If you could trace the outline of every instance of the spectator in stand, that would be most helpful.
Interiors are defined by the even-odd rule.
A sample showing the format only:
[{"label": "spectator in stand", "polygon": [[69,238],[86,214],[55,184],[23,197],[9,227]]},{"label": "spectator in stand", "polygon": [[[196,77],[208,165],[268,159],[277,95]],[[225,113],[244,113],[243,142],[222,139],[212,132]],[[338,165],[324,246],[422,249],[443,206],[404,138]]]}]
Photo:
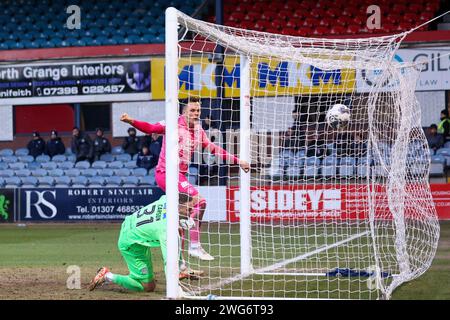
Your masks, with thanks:
[{"label": "spectator in stand", "polygon": [[142,149],[137,159],[137,166],[146,168],[147,170],[151,169],[157,165],[162,146],[162,142],[163,136],[157,133],[153,133],[149,136],[150,140],[144,141]]},{"label": "spectator in stand", "polygon": [[157,162],[157,160],[150,152],[148,146],[143,146],[142,150],[138,153],[138,156],[136,161],[136,165],[141,168],[146,168],[144,169],[149,170],[156,166]]},{"label": "spectator in stand", "polygon": [[102,128],[97,128],[96,131],[96,138],[94,139],[93,146],[93,160],[95,161],[99,160],[102,155],[111,152],[111,145],[108,139],[104,136],[104,132]]},{"label": "spectator in stand", "polygon": [[126,153],[131,154],[129,155],[133,156],[138,153],[141,146],[141,142],[140,138],[136,136],[136,129],[131,127],[128,130],[129,137],[125,137],[122,147]]},{"label": "spectator in stand", "polygon": [[426,135],[427,140],[428,142],[429,148],[434,150],[435,151],[440,148],[444,145],[444,139],[442,135],[438,133],[438,128],[436,124],[431,124]]},{"label": "spectator in stand", "polygon": [[35,131],[34,133],[33,131],[33,138],[27,145],[27,147],[29,151],[29,155],[33,156],[35,158],[40,155],[45,154],[46,143],[45,142],[40,136],[39,132]]},{"label": "spectator in stand", "polygon": [[448,141],[450,141],[450,125],[449,112],[447,109],[443,109],[441,112],[441,117],[440,115],[441,122],[438,124],[437,129],[437,133],[442,135],[444,139],[444,143]]},{"label": "spectator in stand", "polygon": [[80,131],[78,127],[74,127],[72,133],[73,135],[71,145],[72,150],[76,155],[76,162],[83,161],[88,160],[86,161],[92,162],[93,154],[93,144],[91,139],[88,134]]},{"label": "spectator in stand", "polygon": [[47,141],[46,149],[46,153],[52,158],[56,155],[64,154],[65,152],[65,146],[62,140],[58,135],[57,131],[56,130],[52,130],[50,140]]}]

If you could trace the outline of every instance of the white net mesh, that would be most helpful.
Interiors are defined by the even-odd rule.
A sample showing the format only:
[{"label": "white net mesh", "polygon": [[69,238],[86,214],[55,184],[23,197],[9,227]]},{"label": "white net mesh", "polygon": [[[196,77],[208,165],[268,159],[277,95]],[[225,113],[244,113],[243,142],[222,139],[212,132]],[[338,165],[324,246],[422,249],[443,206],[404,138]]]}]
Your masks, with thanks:
[{"label": "white net mesh", "polygon": [[[414,66],[394,62],[392,58],[405,34],[365,39],[323,39],[292,37],[231,28],[198,21],[180,13],[179,65],[180,103],[193,96],[201,96],[203,125],[212,142],[239,157],[241,69],[240,54],[250,61],[251,130],[250,134],[251,190],[251,274],[241,274],[241,252],[239,220],[239,168],[199,149],[193,157],[191,173],[199,173],[198,181],[191,180],[207,203],[207,213],[201,226],[201,244],[215,259],[211,261],[204,261],[188,255],[189,239],[182,252],[189,268],[204,270],[204,276],[197,280],[181,280],[180,284],[187,296],[294,298],[388,298],[399,284],[417,277],[427,270],[434,256],[439,235],[439,227],[428,184],[429,151],[420,123],[420,110],[414,94],[418,71]],[[335,130],[327,125],[325,114],[337,102],[351,108],[351,121],[344,129]],[[370,90],[357,92],[357,74],[367,78],[373,74]],[[223,60],[215,60],[214,52],[223,52]]]}]

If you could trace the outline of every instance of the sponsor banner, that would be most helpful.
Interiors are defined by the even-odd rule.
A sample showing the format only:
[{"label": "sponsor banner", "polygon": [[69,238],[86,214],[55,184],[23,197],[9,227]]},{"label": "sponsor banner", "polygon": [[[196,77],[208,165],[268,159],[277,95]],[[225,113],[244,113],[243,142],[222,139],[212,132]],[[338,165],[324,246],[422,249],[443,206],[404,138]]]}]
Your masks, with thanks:
[{"label": "sponsor banner", "polygon": [[21,222],[32,221],[85,221],[116,220],[121,221],[128,215],[153,202],[160,198],[163,193],[162,190],[156,187],[149,188],[61,188],[45,189],[41,188],[29,189],[20,189],[20,208],[19,210]]},{"label": "sponsor banner", "polygon": [[[250,209],[251,219],[255,221],[263,220],[287,220],[312,219],[316,220],[337,219],[367,219],[369,204],[367,185],[328,185],[318,186],[312,185],[304,185],[255,187],[251,188],[251,202]],[[431,191],[439,219],[450,219],[450,184],[432,184]],[[375,214],[378,219],[392,219],[384,185],[377,185],[371,188],[371,193],[374,197],[375,208]],[[239,221],[239,189],[235,187],[227,188],[227,220],[231,222]],[[430,199],[419,199],[414,202],[410,201],[405,201],[405,217],[410,214],[415,216],[415,207],[428,205]],[[410,186],[412,192],[415,187]]]},{"label": "sponsor banner", "polygon": [[0,189],[0,223],[9,222],[13,222],[15,218],[15,194],[14,189]]},{"label": "sponsor banner", "polygon": [[[432,48],[408,49],[399,49],[396,53],[394,60],[398,62],[415,62],[428,61],[423,67],[417,82],[416,91],[449,90],[450,88],[450,79],[449,75],[450,71],[450,56],[446,55],[450,53],[450,47],[436,47]],[[356,91],[360,93],[373,91],[373,85],[382,74],[381,70],[358,70],[356,77]],[[392,83],[384,83],[383,88],[387,91],[392,90],[394,87]]]},{"label": "sponsor banner", "polygon": [[[356,82],[355,71],[350,69],[323,70],[315,66],[293,62],[255,58],[251,65],[251,96],[255,97],[262,96],[274,96],[298,94],[337,93],[354,91]],[[212,98],[217,97],[216,72],[216,63],[210,61],[205,57],[182,57],[179,61],[179,98],[185,98],[190,95],[195,95]],[[224,62],[223,77],[224,93],[225,97],[239,97],[240,91],[240,56],[227,56]],[[164,72],[164,58],[155,58],[151,60],[152,68],[152,96],[156,101],[165,99]]]},{"label": "sponsor banner", "polygon": [[10,104],[14,105],[25,104],[76,102],[119,101],[151,100],[151,72],[149,59],[131,59],[129,60],[116,60],[86,61],[28,64],[23,64],[0,66],[0,98],[3,104]]},{"label": "sponsor banner", "polygon": [[432,195],[437,213],[440,220],[450,220],[450,184],[431,184],[431,189]]}]

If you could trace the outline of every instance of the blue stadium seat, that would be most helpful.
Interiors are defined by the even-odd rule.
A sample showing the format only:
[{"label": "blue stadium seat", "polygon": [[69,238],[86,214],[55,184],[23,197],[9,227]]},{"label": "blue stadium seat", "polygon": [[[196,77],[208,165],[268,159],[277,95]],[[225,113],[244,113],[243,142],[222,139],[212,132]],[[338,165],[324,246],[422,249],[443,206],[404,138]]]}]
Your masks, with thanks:
[{"label": "blue stadium seat", "polygon": [[67,159],[68,158],[64,155],[55,155],[52,159],[53,162],[65,162]]},{"label": "blue stadium seat", "polygon": [[3,188],[5,184],[5,179],[2,177],[0,177],[0,188]]},{"label": "blue stadium seat", "polygon": [[103,169],[107,168],[107,163],[104,161],[99,160],[94,162],[93,162],[91,167],[95,169]]},{"label": "blue stadium seat", "polygon": [[[187,177],[189,182],[193,185],[197,185],[197,178],[196,176],[188,175]],[[156,184],[156,180],[153,179],[151,183],[153,185],[155,185]]]},{"label": "blue stadium seat", "polygon": [[124,165],[123,162],[119,161],[113,161],[108,164],[108,168],[115,169],[119,169],[123,168]]},{"label": "blue stadium seat", "polygon": [[440,155],[444,157],[445,157],[446,161],[446,166],[450,166],[450,148],[441,148],[436,151],[436,155]]},{"label": "blue stadium seat", "polygon": [[141,186],[151,186],[155,185],[151,180],[149,176],[142,176],[138,177],[138,185]]},{"label": "blue stadium seat", "polygon": [[44,176],[42,177],[38,177],[38,187],[41,188],[49,188],[54,186],[55,182],[54,178],[49,176]]},{"label": "blue stadium seat", "polygon": [[74,162],[66,161],[64,162],[59,162],[58,164],[58,168],[65,170],[71,169],[74,168],[75,164]]},{"label": "blue stadium seat", "polygon": [[5,170],[0,170],[0,177],[6,178],[9,177],[13,177],[15,174],[13,170],[7,169],[3,169]]},{"label": "blue stadium seat", "polygon": [[114,175],[114,170],[107,168],[99,170],[99,175],[105,177],[110,177]]},{"label": "blue stadium seat", "polygon": [[370,172],[370,162],[371,162],[368,157],[363,157],[358,159],[356,169],[356,175],[359,177],[367,177]]},{"label": "blue stadium seat", "polygon": [[26,188],[27,187],[33,187],[37,186],[38,182],[38,179],[36,177],[32,176],[27,176],[29,177],[24,177],[21,179],[23,184],[22,187]]},{"label": "blue stadium seat", "polygon": [[189,175],[192,175],[197,176],[199,172],[199,170],[197,166],[189,166],[188,171]]},{"label": "blue stadium seat", "polygon": [[446,159],[444,156],[440,155],[435,155],[431,156],[430,172],[430,176],[443,176],[445,172],[446,163]]},{"label": "blue stadium seat", "polygon": [[26,156],[19,156],[18,159],[19,161],[28,165],[32,162],[34,162],[34,157],[29,155],[24,155]]},{"label": "blue stadium seat", "polygon": [[75,164],[75,168],[82,169],[86,169],[90,168],[91,165],[90,164],[88,161],[80,161]]},{"label": "blue stadium seat", "polygon": [[5,188],[17,188],[21,187],[22,183],[21,179],[18,177],[6,177],[5,180]]},{"label": "blue stadium seat", "polygon": [[128,169],[124,168],[120,169],[115,170],[115,174],[118,176],[125,177],[125,176],[129,176],[131,173],[132,172]]},{"label": "blue stadium seat", "polygon": [[40,169],[41,167],[41,163],[40,163],[33,161],[31,162],[29,162],[27,166],[28,169],[33,170]]},{"label": "blue stadium seat", "polygon": [[47,162],[48,162],[52,159],[47,155],[40,155],[36,157],[35,161],[38,162],[42,163]]},{"label": "blue stadium seat", "polygon": [[71,178],[67,176],[58,176],[60,177],[55,177],[55,187],[70,187],[71,183]]},{"label": "blue stadium seat", "polygon": [[32,171],[31,170],[32,175],[36,177],[43,177],[48,175],[48,174],[47,170],[43,169],[37,169]]},{"label": "blue stadium seat", "polygon": [[285,174],[287,178],[292,179],[299,178],[301,175],[301,168],[297,166],[288,166],[285,171]]},{"label": "blue stadium seat", "polygon": [[125,153],[123,154],[117,155],[116,157],[116,161],[127,162],[132,160],[132,158],[130,154]]},{"label": "blue stadium seat", "polygon": [[137,177],[133,176],[126,176],[128,177],[123,177],[123,187],[137,187],[139,183],[139,181]]},{"label": "blue stadium seat", "polygon": [[29,154],[29,150],[26,148],[20,148],[16,150],[14,154],[18,157],[24,156],[28,156]]},{"label": "blue stadium seat", "polygon": [[54,170],[57,168],[57,163],[55,162],[50,161],[48,162],[41,162],[41,168],[49,171]]},{"label": "blue stadium seat", "polygon": [[74,178],[81,175],[81,173],[79,169],[73,168],[72,169],[68,169],[65,173],[66,176]]},{"label": "blue stadium seat", "polygon": [[89,168],[88,169],[84,169],[83,171],[83,175],[84,175],[89,178],[90,177],[94,177],[98,175],[98,171],[97,169]]},{"label": "blue stadium seat", "polygon": [[305,163],[304,176],[307,178],[314,178],[318,176],[320,165],[320,159],[314,156],[310,157],[307,157]]},{"label": "blue stadium seat", "polygon": [[340,161],[339,173],[341,177],[351,177],[355,175],[355,171],[356,159],[353,157],[342,157]]},{"label": "blue stadium seat", "polygon": [[88,183],[88,179],[87,177],[78,175],[78,176],[72,178],[72,187],[85,187]]},{"label": "blue stadium seat", "polygon": [[104,155],[100,156],[100,160],[106,162],[113,162],[114,160],[114,156],[111,154],[102,154]]},{"label": "blue stadium seat", "polygon": [[59,177],[64,175],[64,171],[61,169],[56,168],[52,170],[49,170],[48,174],[50,175],[48,176],[55,177]]},{"label": "blue stadium seat", "polygon": [[137,177],[146,176],[147,174],[147,170],[144,168],[137,168],[132,171],[132,174]]},{"label": "blue stadium seat", "polygon": [[14,163],[18,161],[18,158],[17,157],[12,155],[13,156],[4,156],[2,157],[2,161],[8,163]]},{"label": "blue stadium seat", "polygon": [[336,176],[338,162],[336,157],[332,156],[329,156],[325,157],[322,163],[321,173],[323,178],[328,178]]},{"label": "blue stadium seat", "polygon": [[121,177],[119,176],[113,176],[111,177],[106,177],[106,186],[121,186],[123,182]]},{"label": "blue stadium seat", "polygon": [[73,155],[74,153],[72,151],[71,147],[66,147],[65,152],[65,154],[63,155],[70,156],[68,155]]},{"label": "blue stadium seat", "polygon": [[90,185],[97,185],[104,186],[106,183],[106,178],[104,177],[99,176],[96,176],[88,178],[89,184]]},{"label": "blue stadium seat", "polygon": [[8,169],[9,167],[8,163],[2,162],[0,162],[0,170]]},{"label": "blue stadium seat", "polygon": [[26,165],[25,163],[21,162],[15,162],[13,163],[9,163],[9,168],[13,170],[16,170],[25,169]]},{"label": "blue stadium seat", "polygon": [[132,161],[129,161],[125,163],[124,162],[124,167],[128,169],[133,169],[137,168],[137,166],[136,161],[130,160]]},{"label": "blue stadium seat", "polygon": [[31,176],[31,171],[27,169],[20,169],[16,171],[15,172],[16,176],[21,177],[27,177]]}]

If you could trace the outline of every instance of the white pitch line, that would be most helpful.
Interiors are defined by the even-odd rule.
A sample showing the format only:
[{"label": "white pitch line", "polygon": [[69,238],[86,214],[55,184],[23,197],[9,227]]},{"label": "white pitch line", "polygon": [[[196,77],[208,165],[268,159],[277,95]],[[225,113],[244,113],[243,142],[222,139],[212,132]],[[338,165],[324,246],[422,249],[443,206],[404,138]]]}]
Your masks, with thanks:
[{"label": "white pitch line", "polygon": [[[264,274],[269,271],[280,268],[288,264],[304,259],[321,252],[338,246],[368,234],[371,232],[366,231],[361,233],[354,235],[348,238],[337,242],[331,245],[327,245],[310,252],[282,262],[266,267],[258,269],[251,273],[247,274],[240,274],[230,278],[219,281],[218,283],[212,284],[194,292],[194,294],[198,294],[205,291],[210,291],[227,285],[234,282],[239,281],[254,274]],[[326,275],[324,273],[319,275]],[[189,295],[185,296],[189,298]]]}]

